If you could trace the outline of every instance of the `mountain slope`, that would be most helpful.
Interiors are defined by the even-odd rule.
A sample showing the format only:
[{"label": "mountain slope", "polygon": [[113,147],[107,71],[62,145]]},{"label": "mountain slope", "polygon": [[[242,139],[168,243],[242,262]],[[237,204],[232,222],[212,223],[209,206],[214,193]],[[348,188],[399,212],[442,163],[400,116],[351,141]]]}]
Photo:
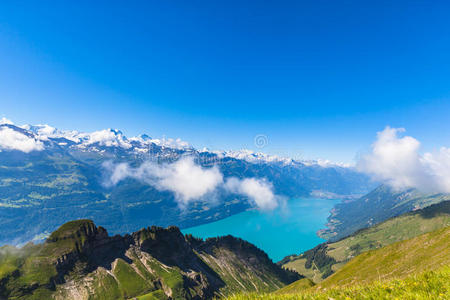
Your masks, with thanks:
[{"label": "mountain slope", "polygon": [[446,266],[437,270],[411,275],[403,279],[397,279],[381,282],[376,281],[370,284],[360,285],[353,285],[349,287],[334,287],[318,291],[310,288],[305,290],[303,286],[297,291],[293,290],[296,283],[285,287],[291,289],[289,293],[285,293],[279,292],[267,294],[254,293],[246,294],[240,294],[232,296],[226,299],[233,300],[254,300],[258,299],[281,300],[327,300],[334,299],[338,300],[359,299],[430,299],[438,299],[443,300],[450,299],[450,267]]},{"label": "mountain slope", "polygon": [[443,228],[380,248],[363,253],[354,258],[341,269],[317,285],[313,285],[304,278],[293,283],[271,294],[252,293],[233,296],[229,298],[234,300],[255,299],[369,299],[450,299],[450,226]]},{"label": "mountain slope", "polygon": [[404,191],[397,191],[385,185],[381,185],[370,193],[354,201],[346,201],[336,205],[328,219],[327,229],[319,231],[319,234],[322,238],[334,241],[342,238],[360,229],[368,227],[404,213],[418,209],[450,199],[450,195],[446,194],[424,194],[412,189]]},{"label": "mountain slope", "polygon": [[318,282],[340,268],[351,259],[361,253],[386,246],[396,242],[412,238],[424,233],[433,231],[450,225],[450,201],[445,201],[416,211],[404,214],[381,223],[369,228],[363,229],[345,238],[335,242],[330,242],[322,244],[298,256],[295,255],[287,257],[280,262],[285,268],[292,269]]},{"label": "mountain slope", "polygon": [[425,271],[436,270],[446,266],[450,265],[450,227],[446,227],[441,229],[418,236],[414,238],[389,245],[379,249],[368,251],[357,256],[348,263],[337,272],[322,282],[316,287],[319,289],[337,286],[342,287],[357,284],[367,284],[376,281],[383,281],[396,278],[396,279],[403,278],[412,274],[418,274]]},{"label": "mountain slope", "polygon": [[230,236],[203,241],[190,236],[184,237],[177,227],[162,228],[154,227],[143,229],[130,235],[109,237],[105,229],[97,226],[90,220],[79,220],[67,223],[51,234],[45,243],[37,245],[29,244],[20,249],[10,246],[0,247],[0,298],[33,299],[123,299],[141,296],[178,299],[200,298],[205,299],[238,291],[247,291],[270,292],[300,278],[298,274],[286,271],[271,262],[266,254],[254,246],[242,240]]}]

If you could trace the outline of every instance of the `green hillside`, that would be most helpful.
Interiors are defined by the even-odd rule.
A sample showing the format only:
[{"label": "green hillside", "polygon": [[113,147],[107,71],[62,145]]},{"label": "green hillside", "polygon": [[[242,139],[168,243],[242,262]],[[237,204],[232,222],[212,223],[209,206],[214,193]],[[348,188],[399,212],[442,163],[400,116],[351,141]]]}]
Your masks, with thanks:
[{"label": "green hillside", "polygon": [[404,191],[398,191],[385,185],[382,185],[377,188],[366,195],[354,201],[347,201],[337,204],[331,212],[331,215],[328,219],[327,229],[319,231],[319,235],[323,238],[330,241],[335,241],[343,238],[353,233],[358,230],[369,227],[399,215],[445,201],[450,200],[450,194],[424,194],[415,189],[411,189]]},{"label": "green hillside", "polygon": [[315,291],[311,289],[305,291],[303,290],[296,293],[280,294],[281,293],[261,294],[256,293],[244,294],[240,294],[229,297],[228,300],[257,300],[261,299],[276,300],[342,300],[363,299],[372,300],[387,299],[398,300],[402,299],[415,300],[426,300],[430,299],[443,300],[450,299],[450,267],[446,266],[436,271],[429,271],[416,275],[412,275],[400,280],[396,279],[383,282],[377,282],[367,285],[357,285],[350,287],[336,287],[321,291]]},{"label": "green hillside", "polygon": [[287,257],[280,262],[285,268],[292,269],[302,274],[316,282],[320,282],[325,278],[341,268],[347,262],[354,257],[366,251],[383,247],[396,242],[412,238],[421,234],[433,231],[450,225],[450,201],[445,201],[419,210],[401,215],[369,228],[361,230],[348,237],[336,242],[322,244],[300,255]]},{"label": "green hillside", "polygon": [[242,291],[271,292],[301,278],[298,274],[287,271],[273,263],[264,252],[248,242],[229,236],[205,240],[197,239],[191,236],[183,236],[177,227],[162,228],[158,227],[145,228],[130,235],[109,237],[105,229],[97,226],[90,220],[79,220],[65,223],[56,231],[52,233],[45,243],[37,245],[29,244],[22,248],[6,246],[0,248],[0,299],[127,299],[137,297],[141,299],[208,299],[218,296],[223,296]]},{"label": "green hillside", "polygon": [[233,300],[256,299],[450,299],[450,226],[403,241],[397,242],[379,249],[368,251],[357,256],[334,274],[316,286],[302,279],[283,288],[274,293],[268,294],[254,293],[237,295],[229,298]]},{"label": "green hillside", "polygon": [[350,286],[356,284],[364,284],[392,279],[404,278],[409,275],[439,269],[450,264],[450,225],[448,227],[424,234],[411,239],[395,243],[382,248],[365,252],[356,257],[349,262],[337,272],[319,284],[317,288],[322,289],[337,286]]},{"label": "green hillside", "polygon": [[276,294],[295,294],[299,292],[300,291],[307,290],[312,287],[316,285],[314,283],[311,279],[307,278],[303,278],[301,279],[296,281],[274,292]]}]

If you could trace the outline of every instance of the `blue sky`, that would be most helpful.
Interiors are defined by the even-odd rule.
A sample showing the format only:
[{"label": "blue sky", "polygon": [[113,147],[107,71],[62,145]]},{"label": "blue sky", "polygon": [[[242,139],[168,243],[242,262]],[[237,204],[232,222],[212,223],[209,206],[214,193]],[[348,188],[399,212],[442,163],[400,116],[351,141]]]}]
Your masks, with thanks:
[{"label": "blue sky", "polygon": [[325,158],[337,161],[351,162],[356,155],[368,148],[376,133],[387,125],[406,128],[408,133],[422,142],[425,151],[449,145],[450,133],[450,6],[444,2],[431,1],[236,1],[54,1],[3,1],[0,5],[0,114],[18,123],[47,123],[59,128],[89,131],[110,127],[122,129],[128,136],[146,132],[153,137],[180,137],[198,147],[206,146],[213,149],[256,149],[253,143],[254,135],[263,134],[270,140],[263,152],[305,158]]}]

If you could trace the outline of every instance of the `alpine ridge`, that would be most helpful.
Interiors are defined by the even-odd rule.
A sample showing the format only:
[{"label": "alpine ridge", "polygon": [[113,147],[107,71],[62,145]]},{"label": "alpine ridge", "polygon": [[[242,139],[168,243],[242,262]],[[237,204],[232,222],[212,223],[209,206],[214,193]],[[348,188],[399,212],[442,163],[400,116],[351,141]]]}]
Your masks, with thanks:
[{"label": "alpine ridge", "polygon": [[122,236],[109,236],[104,228],[98,227],[90,220],[79,220],[66,223],[52,233],[44,244],[28,244],[21,248],[6,246],[0,248],[0,298],[35,299],[126,299],[150,294],[160,299],[209,299],[215,296],[223,296],[239,291],[252,291],[267,292],[275,290],[302,277],[296,273],[284,270],[272,262],[265,253],[247,242],[230,236],[202,240],[191,236],[183,236],[177,227],[162,228],[153,226]]}]

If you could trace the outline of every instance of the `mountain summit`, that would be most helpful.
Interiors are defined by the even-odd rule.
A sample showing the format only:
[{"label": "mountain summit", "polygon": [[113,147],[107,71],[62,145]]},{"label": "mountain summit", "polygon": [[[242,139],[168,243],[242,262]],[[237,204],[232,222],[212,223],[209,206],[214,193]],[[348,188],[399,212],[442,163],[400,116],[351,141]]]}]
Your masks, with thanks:
[{"label": "mountain summit", "polygon": [[177,227],[160,228],[156,227],[145,228],[131,234],[110,237],[104,228],[98,227],[90,220],[78,220],[65,223],[49,236],[45,243],[37,245],[28,244],[20,250],[10,246],[0,247],[0,298],[41,299],[47,298],[64,299],[126,299],[144,295],[157,297],[159,299],[207,299],[217,296],[229,295],[238,291],[249,291],[270,292],[302,277],[297,274],[283,269],[272,262],[265,253],[249,243],[231,236],[209,239],[205,241],[190,236],[184,237]]}]

